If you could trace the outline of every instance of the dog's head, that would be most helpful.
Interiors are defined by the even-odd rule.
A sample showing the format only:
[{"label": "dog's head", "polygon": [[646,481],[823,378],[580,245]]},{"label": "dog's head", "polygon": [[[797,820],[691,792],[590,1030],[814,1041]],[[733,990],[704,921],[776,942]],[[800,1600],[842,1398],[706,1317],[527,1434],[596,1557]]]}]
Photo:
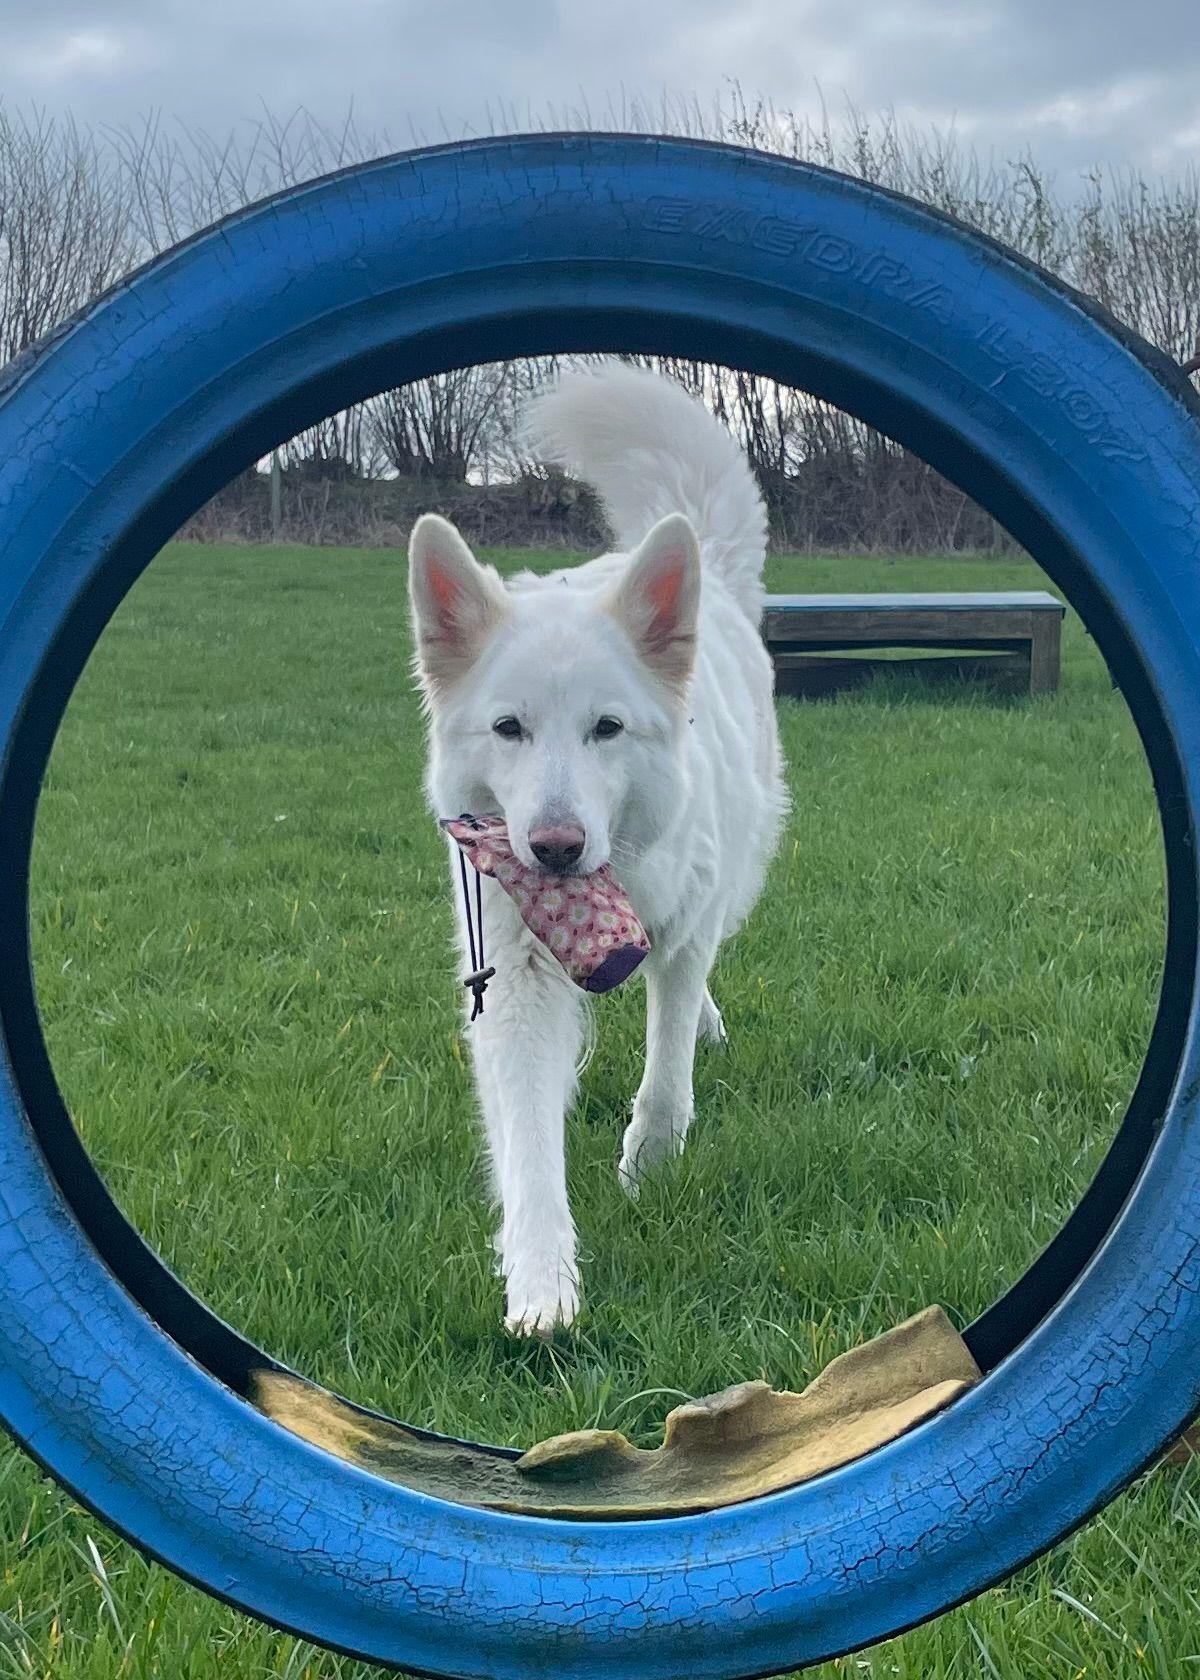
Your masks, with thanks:
[{"label": "dog's head", "polygon": [[611,859],[620,872],[663,832],[684,794],[681,732],[687,725],[687,696],[695,652],[700,575],[697,541],[688,520],[675,514],[656,525],[614,581],[591,589],[559,584],[508,589],[493,569],[479,564],[453,525],[428,514],[415,525],[410,543],[410,592],[418,674],[431,722],[430,796],[439,813],[496,811],[504,816],[513,848],[524,863],[555,873],[589,873]]}]

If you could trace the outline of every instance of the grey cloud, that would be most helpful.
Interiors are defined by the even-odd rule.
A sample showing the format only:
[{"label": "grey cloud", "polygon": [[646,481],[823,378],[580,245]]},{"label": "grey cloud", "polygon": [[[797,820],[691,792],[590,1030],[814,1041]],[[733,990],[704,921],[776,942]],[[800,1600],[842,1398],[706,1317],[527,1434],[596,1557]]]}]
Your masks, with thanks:
[{"label": "grey cloud", "polygon": [[955,126],[976,145],[1009,157],[1027,146],[1062,173],[1097,161],[1171,170],[1191,162],[1200,146],[1200,18],[1194,0],[1147,0],[1135,10],[1092,0],[747,0],[612,0],[584,5],[571,0],[459,0],[453,7],[390,0],[90,0],[0,0],[0,97],[121,126],[154,109],[217,132],[268,107],[280,113],[302,105],[327,121],[338,121],[352,101],[362,128],[401,144],[500,125],[520,127],[554,112],[561,121],[583,106],[601,123],[625,96],[695,95],[707,105],[736,79],[748,90],[812,116],[826,103],[835,119],[847,100],[866,113],[890,108],[909,121]]}]

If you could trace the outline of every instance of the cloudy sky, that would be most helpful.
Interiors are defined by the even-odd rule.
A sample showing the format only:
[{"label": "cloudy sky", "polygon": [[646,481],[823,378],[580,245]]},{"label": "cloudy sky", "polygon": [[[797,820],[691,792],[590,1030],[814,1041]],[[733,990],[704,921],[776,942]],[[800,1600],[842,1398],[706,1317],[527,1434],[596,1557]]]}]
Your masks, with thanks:
[{"label": "cloudy sky", "polygon": [[597,127],[622,97],[694,96],[709,106],[731,83],[803,113],[892,110],[904,120],[955,130],[983,151],[1010,158],[1026,147],[1064,177],[1097,161],[1172,174],[1200,155],[1200,0],[854,0],[462,0],[434,5],[411,0],[0,0],[0,98],[120,126],[154,111],[218,132],[262,112],[306,107],[325,122],[337,122],[352,103],[360,127],[399,146],[498,126],[523,127],[586,108]]}]

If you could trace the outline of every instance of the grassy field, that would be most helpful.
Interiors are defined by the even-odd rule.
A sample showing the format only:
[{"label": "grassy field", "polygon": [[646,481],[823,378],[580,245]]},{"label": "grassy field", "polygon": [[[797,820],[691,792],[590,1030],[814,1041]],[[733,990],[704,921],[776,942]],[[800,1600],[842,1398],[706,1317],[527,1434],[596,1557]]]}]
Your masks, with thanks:
[{"label": "grassy field", "polygon": [[[893,680],[843,701],[780,707],[795,806],[767,895],[714,978],[732,1045],[702,1055],[687,1157],[630,1204],[614,1174],[620,1132],[637,1076],[640,998],[634,985],[600,1004],[598,1049],[569,1129],[572,1190],[585,1264],[586,1311],[576,1335],[555,1345],[515,1345],[502,1335],[460,1028],[440,841],[420,799],[421,726],[406,676],[402,562],[388,553],[179,547],[159,557],[105,636],[73,703],[50,768],[38,831],[33,916],[40,994],[51,1047],[75,1118],[125,1208],[173,1266],[222,1314],[291,1364],[353,1397],[431,1427],[510,1443],[597,1423],[651,1442],[674,1401],[756,1375],[795,1388],[834,1354],[934,1300],[965,1322],[1030,1261],[1089,1178],[1132,1088],[1152,1017],[1162,942],[1162,882],[1153,798],[1131,723],[1086,635],[1069,624],[1061,694],[1033,704],[956,691],[930,699]],[[938,1624],[820,1672],[925,1680],[1180,1676],[1200,1662],[1200,1470],[1153,1475],[1067,1546]],[[0,1497],[0,1672],[75,1679],[362,1676],[369,1671],[257,1626],[144,1562],[7,1451]],[[1038,583],[1023,563],[802,559],[773,561],[776,588],[998,588]]]}]

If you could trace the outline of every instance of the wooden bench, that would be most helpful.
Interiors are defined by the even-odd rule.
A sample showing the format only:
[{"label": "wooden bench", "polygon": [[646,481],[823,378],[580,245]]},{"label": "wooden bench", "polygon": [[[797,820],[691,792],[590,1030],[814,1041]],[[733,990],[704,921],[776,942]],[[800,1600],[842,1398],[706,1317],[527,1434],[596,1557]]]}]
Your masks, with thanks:
[{"label": "wooden bench", "polygon": [[[763,634],[775,666],[777,693],[795,695],[828,693],[867,681],[882,668],[917,669],[920,675],[936,681],[980,676],[1033,695],[1053,692],[1059,683],[1061,627],[1066,607],[1045,591],[957,594],[863,594],[767,595],[764,605]],[[938,656],[898,661],[845,657],[852,649],[958,649],[970,654],[965,658]]]}]

